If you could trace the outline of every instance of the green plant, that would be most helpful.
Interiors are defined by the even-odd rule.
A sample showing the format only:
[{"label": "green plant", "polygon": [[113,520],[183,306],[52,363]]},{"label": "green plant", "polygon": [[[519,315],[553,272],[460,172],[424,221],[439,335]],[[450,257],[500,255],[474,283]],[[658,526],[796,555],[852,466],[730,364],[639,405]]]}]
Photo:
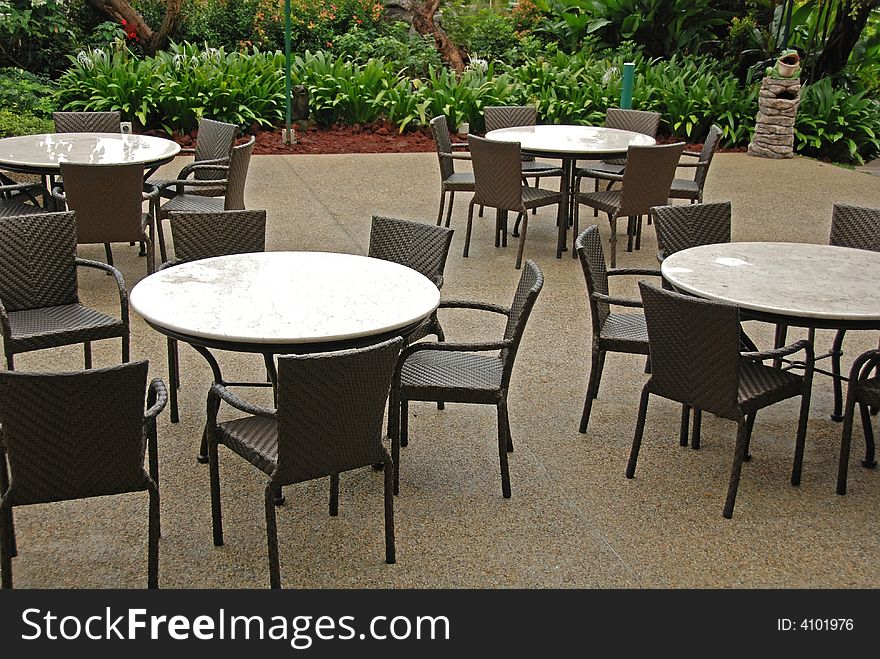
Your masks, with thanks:
[{"label": "green plant", "polygon": [[354,27],[344,34],[335,39],[333,50],[362,64],[371,59],[385,59],[398,71],[411,77],[421,78],[427,76],[430,67],[442,65],[440,57],[430,38],[415,34],[411,36],[409,25],[403,22],[396,22],[377,30],[368,28]]},{"label": "green plant", "polygon": [[7,110],[48,118],[56,108],[54,95],[56,91],[47,78],[30,73],[21,69],[13,68],[2,68],[0,72],[0,108]]},{"label": "green plant", "polygon": [[0,0],[0,66],[11,66],[42,74],[53,74],[64,68],[65,55],[76,51],[83,38],[82,29],[70,18],[70,2],[66,0]]},{"label": "green plant", "polygon": [[25,113],[15,112],[5,109],[0,109],[0,138],[22,135],[49,133],[54,132],[54,125],[51,120]]},{"label": "green plant", "polygon": [[483,115],[483,108],[489,105],[508,105],[514,99],[512,79],[505,73],[495,76],[494,67],[491,63],[485,68],[467,68],[459,78],[446,67],[432,69],[428,78],[423,81],[413,81],[420,98],[428,101],[426,108],[430,117],[444,115],[452,129],[467,121],[472,132],[482,132],[484,128]]}]

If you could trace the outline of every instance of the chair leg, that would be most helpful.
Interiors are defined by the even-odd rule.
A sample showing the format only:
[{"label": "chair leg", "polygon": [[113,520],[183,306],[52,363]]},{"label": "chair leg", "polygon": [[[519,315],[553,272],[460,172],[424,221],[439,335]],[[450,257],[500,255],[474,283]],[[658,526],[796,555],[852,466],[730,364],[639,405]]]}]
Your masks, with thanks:
[{"label": "chair leg", "polygon": [[277,525],[275,509],[275,494],[276,488],[272,483],[266,485],[264,499],[266,524],[270,586],[273,590],[281,588],[280,573],[280,566],[277,533]]},{"label": "chair leg", "polygon": [[400,404],[400,409],[401,409],[399,422],[400,430],[400,443],[402,447],[408,446],[408,400],[402,400]]},{"label": "chair leg", "polygon": [[585,398],[584,406],[580,423],[579,431],[582,435],[586,433],[590,417],[593,400],[597,397],[604,364],[605,351],[594,347],[591,357],[591,366]]},{"label": "chair leg", "polygon": [[507,247],[508,220],[508,211],[504,210],[502,213],[500,225],[501,235],[501,247]]},{"label": "chair leg", "polygon": [[[3,538],[3,533],[7,533],[11,557],[17,556],[17,550],[14,525],[14,515],[12,507],[10,506],[7,520],[5,524],[0,519],[0,543],[7,542]],[[6,492],[9,488],[9,476],[7,467],[5,454],[0,450],[0,493]]]},{"label": "chair leg", "polygon": [[730,519],[732,516],[739,484],[746,447],[747,425],[745,420],[739,420],[737,427],[737,440],[734,459],[729,483],[728,492],[723,513],[724,518]]},{"label": "chair leg", "polygon": [[506,404],[504,410],[503,418],[503,422],[504,430],[506,438],[506,448],[508,453],[512,453],[514,450],[510,428],[509,420],[509,416]]},{"label": "chair leg", "polygon": [[635,247],[636,251],[639,251],[641,247],[642,221],[642,215],[638,215],[636,220],[635,241]]},{"label": "chair leg", "polygon": [[157,214],[156,219],[156,228],[159,245],[161,263],[167,262],[167,250],[164,236],[163,223],[162,217]]},{"label": "chair leg", "polygon": [[446,217],[445,225],[447,228],[450,226],[452,213],[454,204],[455,190],[450,190],[449,204]]},{"label": "chair leg", "polygon": [[389,401],[388,424],[388,433],[391,445],[392,486],[392,490],[395,495],[399,493],[399,475],[400,453],[400,430],[399,423],[400,407],[399,398],[394,383],[392,383]]},{"label": "chair leg", "polygon": [[702,410],[694,408],[693,413],[693,425],[691,441],[691,446],[693,450],[699,450],[701,439],[701,426]]},{"label": "chair leg", "polygon": [[11,504],[7,501],[6,505],[0,506],[0,586],[3,589],[11,589],[13,586],[12,573],[12,541],[10,537],[12,509]]},{"label": "chair leg", "polygon": [[610,267],[615,269],[616,265],[617,232],[617,216],[609,214],[609,219],[611,227],[610,250]]},{"label": "chair leg", "polygon": [[807,365],[808,371],[804,376],[806,381],[802,398],[797,433],[795,452],[792,471],[791,483],[794,487],[800,484],[808,421],[811,392],[811,386],[812,374],[809,370],[811,367]]},{"label": "chair leg", "polygon": [[745,449],[743,459],[745,463],[752,459],[750,452],[750,443],[757,412],[754,412],[746,417],[746,422],[747,426],[746,430]]},{"label": "chair leg", "polygon": [[528,222],[528,214],[527,213],[520,212],[518,216],[518,221],[522,219],[522,227],[519,239],[519,244],[515,268],[520,270],[521,266],[527,232]]},{"label": "chair leg", "polygon": [[393,463],[387,460],[384,464],[384,516],[385,528],[386,564],[392,564],[396,563],[395,533],[394,528],[393,494],[394,486],[394,470]]},{"label": "chair leg", "polygon": [[[433,316],[435,333],[437,337],[437,341],[441,343],[445,341],[445,334],[437,318],[435,310]],[[437,401],[437,410],[445,410],[445,405],[443,401]]]},{"label": "chair leg", "polygon": [[[776,326],[774,342],[774,348],[779,348],[785,345],[786,341],[788,325],[783,324],[777,324]],[[775,359],[773,362],[773,368],[781,368],[781,359]]]},{"label": "chair leg", "polygon": [[84,359],[84,366],[86,370],[92,369],[92,357],[91,342],[87,341],[83,343]]},{"label": "chair leg", "polygon": [[633,252],[633,241],[635,234],[635,220],[634,216],[628,216],[627,221],[627,252]]},{"label": "chair leg", "polygon": [[446,194],[446,190],[441,188],[440,204],[437,219],[436,225],[441,227],[443,220],[443,213],[445,206]]},{"label": "chair leg", "polygon": [[636,470],[638,456],[643,435],[649,398],[650,394],[646,385],[643,389],[641,395],[636,427],[631,451],[626,470],[626,478],[633,478]]},{"label": "chair leg", "polygon": [[161,534],[160,521],[160,497],[158,487],[155,483],[148,484],[149,500],[149,518],[148,541],[148,589],[158,589],[159,556],[159,539]]},{"label": "chair leg", "polygon": [[[855,403],[855,391],[856,383],[852,382],[848,388],[843,424],[836,490],[838,495],[845,495],[847,486],[848,466],[850,453],[853,422]],[[864,415],[862,418],[864,424]]]},{"label": "chair leg", "polygon": [[330,489],[329,512],[329,516],[338,516],[338,506],[339,484],[339,474],[331,474],[330,479]]},{"label": "chair leg", "polygon": [[831,356],[833,379],[832,378],[834,402],[831,417],[832,421],[839,421],[843,420],[842,411],[842,392],[841,367],[842,345],[846,330],[840,329],[836,332],[832,347]]},{"label": "chair leg", "polygon": [[463,257],[467,258],[468,257],[470,242],[472,228],[474,204],[472,203],[469,205],[467,221],[465,241],[463,253]]},{"label": "chair leg", "polygon": [[507,415],[507,406],[506,401],[502,401],[497,405],[498,431],[498,445],[503,498],[511,498],[511,491],[508,460],[507,441],[507,433],[505,429],[505,419]]},{"label": "chair leg", "polygon": [[211,500],[213,541],[214,546],[222,546],[224,542],[223,538],[222,513],[220,493],[219,466],[218,457],[218,446],[216,441],[211,440],[208,445],[209,459],[209,469]]},{"label": "chair leg", "polygon": [[130,330],[126,330],[122,338],[122,345],[121,349],[122,355],[122,362],[127,364],[130,360]]},{"label": "chair leg", "polygon": [[502,224],[501,219],[502,211],[499,207],[497,210],[496,208],[495,229],[495,233],[494,246],[497,248],[501,246],[501,240]]},{"label": "chair leg", "polygon": [[109,265],[113,266],[114,264],[113,260],[112,249],[110,243],[104,243],[106,258]]},{"label": "chair leg", "polygon": [[690,413],[691,407],[683,403],[682,406],[680,428],[680,435],[679,440],[680,446],[684,447],[688,446],[689,440],[688,434],[689,434]]},{"label": "chair leg", "polygon": [[518,216],[514,224],[514,227],[512,233],[511,231],[511,236],[514,237],[519,237],[520,217]]},{"label": "chair leg", "polygon": [[[599,192],[600,183],[598,178],[594,180],[594,192]],[[599,212],[597,207],[593,207],[594,213],[593,217],[598,217],[598,212]]]},{"label": "chair leg", "polygon": [[866,452],[865,457],[862,462],[863,466],[867,468],[876,468],[875,451],[875,444],[873,430],[871,423],[871,418],[868,405],[864,404],[860,404],[860,410],[863,426],[866,444]]},{"label": "chair leg", "polygon": [[483,216],[484,218],[484,206],[482,205],[479,206],[478,217],[482,218]]},{"label": "chair leg", "polygon": [[177,342],[175,339],[167,338],[167,354],[169,378],[169,388],[170,418],[171,422],[176,423],[179,421],[178,394],[179,382],[179,363],[177,357]]}]

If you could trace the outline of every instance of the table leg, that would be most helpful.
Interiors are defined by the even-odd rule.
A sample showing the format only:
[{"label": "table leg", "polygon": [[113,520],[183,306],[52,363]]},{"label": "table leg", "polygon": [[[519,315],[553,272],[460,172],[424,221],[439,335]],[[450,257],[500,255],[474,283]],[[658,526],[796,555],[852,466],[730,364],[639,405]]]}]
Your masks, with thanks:
[{"label": "table leg", "polygon": [[[190,344],[208,363],[212,371],[214,382],[220,384],[224,384],[221,371],[218,363],[210,351],[206,347]],[[199,452],[197,459],[199,463],[208,464],[207,437],[208,430],[206,421],[202,436]]]},{"label": "table leg", "polygon": [[562,252],[567,250],[566,239],[570,218],[573,217],[573,209],[572,200],[574,160],[566,157],[562,159],[562,166],[563,174],[560,181],[560,190],[563,202],[559,204],[557,216],[558,231],[557,252],[556,256],[558,259],[562,257]]}]

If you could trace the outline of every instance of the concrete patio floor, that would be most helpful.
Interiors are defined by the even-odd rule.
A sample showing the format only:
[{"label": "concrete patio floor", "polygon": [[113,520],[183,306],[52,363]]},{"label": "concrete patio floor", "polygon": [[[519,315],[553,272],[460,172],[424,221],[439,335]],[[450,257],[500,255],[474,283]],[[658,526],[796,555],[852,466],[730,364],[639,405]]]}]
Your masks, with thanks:
[{"label": "concrete patio floor", "polygon": [[[367,468],[342,475],[339,517],[327,516],[327,480],[289,487],[278,518],[283,584],[287,587],[525,587],[880,587],[880,537],[877,532],[880,473],[860,467],[861,429],[857,422],[847,496],[836,495],[835,484],[841,425],[830,421],[831,383],[820,375],[815,382],[801,487],[789,485],[799,400],[779,404],[759,414],[752,444],[753,460],[745,465],[733,520],[721,517],[735,438],[734,424],[706,416],[700,452],[678,446],[678,406],[652,398],[636,479],[623,477],[644,375],[642,358],[610,353],[587,436],[577,433],[588,372],[590,322],[581,267],[569,255],[554,259],[554,212],[546,208],[530,221],[525,254],[544,269],[546,283],[525,334],[511,384],[510,412],[515,451],[511,456],[512,499],[501,498],[494,410],[484,406],[411,404],[410,445],[401,452],[401,494],[395,501],[398,564],[383,564],[382,474]],[[159,422],[162,536],[160,551],[160,587],[264,588],[268,583],[262,499],[264,476],[239,458],[220,451],[226,545],[212,547],[207,466],[195,462],[211,371],[192,349],[181,347],[181,423],[171,424],[166,410]],[[372,213],[433,223],[440,191],[434,154],[255,156],[247,186],[248,207],[268,209],[268,249],[366,253]],[[147,495],[136,494],[15,509],[20,556],[13,561],[16,587],[145,587]],[[880,207],[880,185],[874,176],[806,159],[769,161],[738,154],[719,154],[708,177],[706,201],[733,201],[733,239],[826,243],[834,201]],[[455,231],[442,297],[510,302],[519,274],[514,268],[516,239],[506,249],[493,247],[491,218],[476,222],[469,259],[461,258],[468,195],[459,195],[453,219]],[[167,380],[164,339],[132,312],[132,359],[150,359],[150,374]],[[497,336],[501,328],[480,315],[459,312],[441,316],[449,340]],[[82,366],[77,347],[17,356],[18,370],[72,370]],[[112,284],[104,276],[81,272],[83,300],[115,314]],[[619,266],[656,267],[654,228],[645,226],[642,251],[618,256]],[[223,371],[242,377],[263,378],[259,357],[223,353]],[[130,289],[146,272],[134,248],[119,244],[113,251]],[[844,369],[857,354],[878,344],[876,332],[850,332],[845,343]],[[95,345],[96,366],[119,361],[118,340]],[[764,347],[771,345],[772,328],[750,322],[748,331]],[[104,259],[100,245],[79,250],[87,258]],[[635,278],[614,290],[636,297]],[[831,346],[832,332],[819,331],[817,347]],[[607,244],[608,220],[598,219]],[[179,158],[165,173],[174,173],[185,161]],[[792,329],[791,341],[805,333]]]}]

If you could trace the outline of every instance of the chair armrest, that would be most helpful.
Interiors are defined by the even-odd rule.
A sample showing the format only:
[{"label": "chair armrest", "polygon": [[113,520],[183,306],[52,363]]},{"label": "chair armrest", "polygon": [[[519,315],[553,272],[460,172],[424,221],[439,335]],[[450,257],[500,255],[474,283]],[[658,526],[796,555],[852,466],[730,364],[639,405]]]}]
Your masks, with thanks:
[{"label": "chair armrest", "polygon": [[400,365],[409,356],[415,352],[424,351],[474,352],[479,352],[499,350],[513,346],[513,340],[502,340],[500,341],[478,342],[460,342],[456,343],[444,342],[435,342],[415,343],[408,346],[402,351],[399,360]]},{"label": "chair armrest", "polygon": [[189,147],[182,147],[179,152],[179,153],[188,154],[192,153],[193,155],[195,152],[195,148]]},{"label": "chair armrest", "polygon": [[155,378],[150,382],[147,397],[147,402],[148,408],[144,414],[145,421],[154,420],[165,407],[168,400],[168,393],[163,381],[159,378]]},{"label": "chair armrest", "polygon": [[812,363],[813,349],[809,341],[803,339],[786,346],[771,350],[756,352],[746,352],[740,353],[742,358],[749,361],[763,361],[769,359],[777,359],[792,354],[801,350],[805,350],[808,363]]},{"label": "chair armrest", "polygon": [[606,276],[628,275],[633,276],[662,276],[661,271],[656,269],[642,268],[618,268],[614,269],[611,269],[606,272]]},{"label": "chair armrest", "polygon": [[160,194],[160,190],[157,186],[148,183],[144,183],[144,189],[142,195],[142,199],[145,201],[152,201],[159,198]]},{"label": "chair armrest", "polygon": [[880,362],[880,348],[874,350],[870,350],[858,356],[853,362],[850,372],[849,380],[851,388],[857,381],[865,379],[868,375]]},{"label": "chair armrest", "polygon": [[684,156],[700,158],[702,154],[701,152],[686,151],[682,151],[681,156]]},{"label": "chair armrest", "polygon": [[43,186],[39,183],[18,183],[4,184],[0,183],[0,193],[11,192],[22,192],[34,189],[43,189]]},{"label": "chair armrest", "polygon": [[77,266],[93,268],[105,271],[113,275],[119,290],[121,318],[124,323],[128,324],[128,299],[126,286],[122,275],[120,271],[114,267],[102,262],[83,259],[77,257],[75,261]]},{"label": "chair armrest", "polygon": [[63,190],[60,186],[57,186],[52,189],[51,193],[54,198],[60,201],[66,202],[66,196]]},{"label": "chair armrest", "polygon": [[603,180],[616,181],[623,181],[623,174],[619,174],[598,170],[583,169],[578,171],[577,176],[578,179],[587,178],[593,178],[596,176],[600,176]]},{"label": "chair armrest", "polygon": [[274,419],[276,418],[276,410],[264,408],[247,402],[242,399],[230,391],[223,385],[214,382],[211,388],[211,394],[219,398],[231,406],[243,412],[256,416]]},{"label": "chair armrest", "polygon": [[183,167],[180,171],[177,178],[182,179],[188,178],[191,173],[203,170],[228,170],[228,167],[230,159],[228,157],[216,159],[208,160],[203,160],[191,163]]},{"label": "chair armrest", "polygon": [[676,167],[683,168],[706,168],[709,166],[709,162],[704,162],[700,162],[692,163],[678,163]]},{"label": "chair armrest", "polygon": [[439,154],[443,157],[456,160],[466,160],[470,161],[471,157],[469,153],[452,153],[442,152]]},{"label": "chair armrest", "polygon": [[11,336],[11,328],[6,310],[4,305],[0,299],[0,329],[2,329],[2,335],[5,337]]},{"label": "chair armrest", "polygon": [[227,179],[206,180],[194,179],[177,179],[164,182],[157,187],[160,191],[172,188],[173,187],[177,188],[177,194],[183,194],[185,187],[218,187],[227,185]]},{"label": "chair armrest", "polygon": [[452,149],[460,148],[464,149],[469,150],[469,144],[466,142],[451,142],[451,145]]},{"label": "chair armrest", "polygon": [[446,308],[469,309],[501,314],[507,316],[511,313],[509,308],[489,303],[470,301],[449,300],[445,301],[441,301],[438,308]]},{"label": "chair armrest", "polygon": [[441,289],[444,283],[444,279],[443,275],[436,275],[432,280],[432,281],[438,289]]},{"label": "chair armrest", "polygon": [[599,293],[593,293],[593,299],[612,305],[635,308],[640,308],[643,306],[641,301],[627,298],[620,298]]}]

